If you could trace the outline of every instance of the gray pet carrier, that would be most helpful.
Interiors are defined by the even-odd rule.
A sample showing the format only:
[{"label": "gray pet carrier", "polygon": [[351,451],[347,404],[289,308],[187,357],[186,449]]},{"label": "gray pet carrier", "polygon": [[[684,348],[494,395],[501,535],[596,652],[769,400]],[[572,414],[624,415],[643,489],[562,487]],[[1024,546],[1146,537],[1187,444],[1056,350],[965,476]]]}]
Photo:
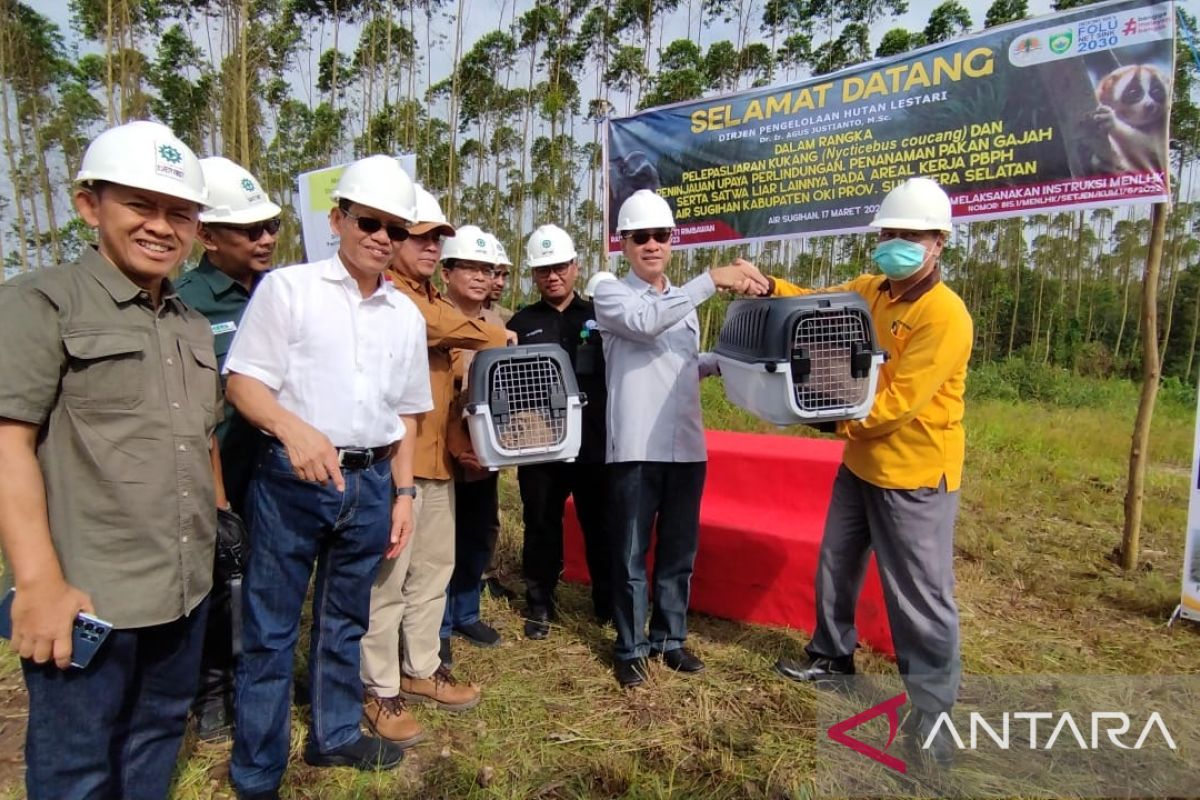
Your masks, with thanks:
[{"label": "gray pet carrier", "polygon": [[586,403],[586,396],[579,391],[569,357],[563,348],[553,343],[484,350],[475,354],[468,371],[468,399],[464,412],[475,453],[481,465],[493,469],[505,466],[557,461],[573,461],[579,453],[582,421],[581,410]]},{"label": "gray pet carrier", "polygon": [[727,395],[732,402],[764,420],[780,425],[809,422],[859,419],[866,416],[874,399],[879,366],[887,355],[877,348],[872,321],[866,301],[855,292],[836,292],[763,300],[742,300],[731,303],[715,349],[719,361]]}]

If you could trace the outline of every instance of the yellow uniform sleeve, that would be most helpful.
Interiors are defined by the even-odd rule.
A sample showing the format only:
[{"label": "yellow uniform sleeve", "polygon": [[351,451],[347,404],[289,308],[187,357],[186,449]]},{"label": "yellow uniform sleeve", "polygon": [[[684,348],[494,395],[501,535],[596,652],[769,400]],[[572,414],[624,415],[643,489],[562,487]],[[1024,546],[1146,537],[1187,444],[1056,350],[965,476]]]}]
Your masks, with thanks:
[{"label": "yellow uniform sleeve", "polygon": [[891,381],[876,397],[868,416],[862,420],[838,423],[838,434],[850,440],[866,440],[885,436],[909,423],[920,413],[952,375],[966,367],[973,343],[973,323],[965,308],[959,307],[956,312],[917,326],[910,335],[910,342],[897,360]]}]

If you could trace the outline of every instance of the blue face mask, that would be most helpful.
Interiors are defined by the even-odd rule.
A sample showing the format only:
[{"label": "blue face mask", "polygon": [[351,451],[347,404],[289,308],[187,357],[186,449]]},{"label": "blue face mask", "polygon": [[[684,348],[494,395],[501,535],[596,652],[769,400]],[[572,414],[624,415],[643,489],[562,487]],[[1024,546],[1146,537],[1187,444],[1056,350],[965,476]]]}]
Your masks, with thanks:
[{"label": "blue face mask", "polygon": [[895,238],[879,243],[872,254],[872,259],[889,279],[902,280],[915,274],[924,263],[928,253],[922,245],[899,238]]}]

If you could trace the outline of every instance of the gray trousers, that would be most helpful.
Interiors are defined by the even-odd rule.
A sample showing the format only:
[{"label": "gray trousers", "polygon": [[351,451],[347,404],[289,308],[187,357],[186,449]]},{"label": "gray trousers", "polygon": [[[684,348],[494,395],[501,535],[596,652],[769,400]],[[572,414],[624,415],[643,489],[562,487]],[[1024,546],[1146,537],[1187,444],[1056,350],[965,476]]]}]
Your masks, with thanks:
[{"label": "gray trousers", "polygon": [[819,557],[816,584],[817,627],[807,650],[811,656],[846,658],[852,655],[857,643],[855,611],[871,550],[875,552],[899,668],[913,705],[925,712],[947,710],[955,703],[961,674],[958,611],[954,600],[953,533],[958,505],[958,492],[947,492],[944,481],[938,489],[899,490],[880,488],[858,478],[842,464],[835,480]]}]

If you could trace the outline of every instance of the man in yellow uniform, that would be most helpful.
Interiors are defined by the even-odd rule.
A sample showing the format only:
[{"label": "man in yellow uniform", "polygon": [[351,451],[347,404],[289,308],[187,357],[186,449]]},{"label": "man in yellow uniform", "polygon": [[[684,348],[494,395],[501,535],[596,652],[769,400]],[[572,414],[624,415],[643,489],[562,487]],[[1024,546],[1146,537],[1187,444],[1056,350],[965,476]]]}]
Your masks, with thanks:
[{"label": "man in yellow uniform", "polygon": [[[856,291],[868,301],[878,341],[891,357],[882,367],[875,401],[866,419],[837,423],[837,434],[848,441],[835,482],[819,558],[816,587],[817,625],[804,661],[781,659],[775,669],[792,680],[819,682],[854,673],[853,652],[857,643],[855,609],[870,551],[876,554],[900,670],[916,711],[906,724],[920,742],[927,742],[937,714],[954,705],[961,673],[958,614],[954,599],[953,536],[965,450],[963,420],[965,379],[973,340],[973,323],[963,302],[940,278],[939,259],[951,229],[951,202],[935,181],[912,177],[892,190],[885,198],[871,224],[881,230],[873,258],[884,274],[861,276],[832,290]],[[951,743],[940,735],[929,743],[929,753],[942,764],[952,759]],[[774,278],[772,293],[776,297],[810,292]]]}]

